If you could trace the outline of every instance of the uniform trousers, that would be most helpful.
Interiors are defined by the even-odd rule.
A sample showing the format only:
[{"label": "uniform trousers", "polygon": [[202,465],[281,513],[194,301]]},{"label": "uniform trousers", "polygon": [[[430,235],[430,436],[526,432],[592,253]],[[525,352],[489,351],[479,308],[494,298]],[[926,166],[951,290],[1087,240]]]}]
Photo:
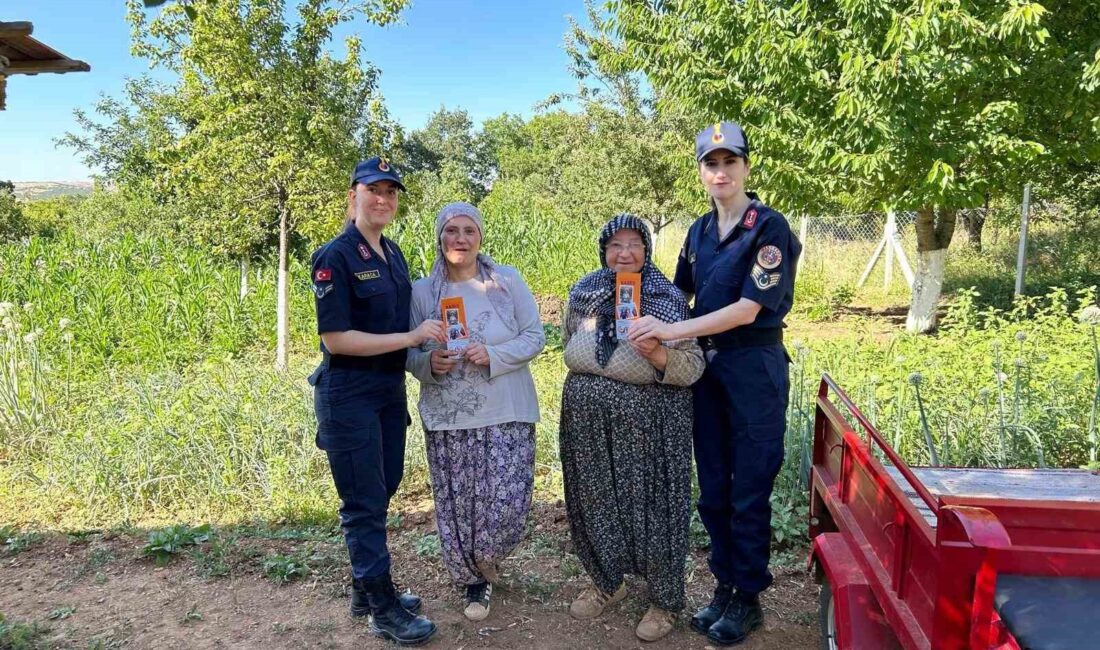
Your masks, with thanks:
[{"label": "uniform trousers", "polygon": [[406,432],[409,420],[403,371],[384,371],[322,367],[314,377],[315,408],[318,424],[316,445],[326,452],[336,489],[341,501],[339,515],[352,566],[353,577],[359,579],[374,578],[390,571],[390,557],[386,542],[386,521],[389,502],[397,490],[403,475]]},{"label": "uniform trousers", "polygon": [[719,349],[708,354],[708,365],[702,378],[694,385],[694,412],[693,441],[700,491],[697,507],[710,539],[709,568],[719,583],[733,585],[746,594],[758,594],[771,584],[772,576],[768,569],[770,555],[771,517],[770,495],[783,460],[789,385],[788,357],[781,343],[762,346]]}]

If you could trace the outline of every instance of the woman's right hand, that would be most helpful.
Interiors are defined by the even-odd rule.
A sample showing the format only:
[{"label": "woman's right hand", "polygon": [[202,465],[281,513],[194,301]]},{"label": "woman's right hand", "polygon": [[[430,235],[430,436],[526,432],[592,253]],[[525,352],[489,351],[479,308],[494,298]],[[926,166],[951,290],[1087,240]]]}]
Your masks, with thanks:
[{"label": "woman's right hand", "polygon": [[410,347],[418,346],[427,341],[434,340],[442,344],[446,344],[445,329],[442,321],[429,319],[424,321],[411,332],[412,344]]},{"label": "woman's right hand", "polygon": [[450,372],[458,363],[461,352],[457,351],[450,351],[443,348],[438,348],[431,351],[430,358],[431,371],[433,375],[444,375]]}]

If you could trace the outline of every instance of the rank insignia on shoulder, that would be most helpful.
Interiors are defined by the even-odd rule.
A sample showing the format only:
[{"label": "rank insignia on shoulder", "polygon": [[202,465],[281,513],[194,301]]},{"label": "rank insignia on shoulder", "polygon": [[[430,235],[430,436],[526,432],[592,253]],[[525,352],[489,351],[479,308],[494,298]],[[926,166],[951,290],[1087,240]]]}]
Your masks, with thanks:
[{"label": "rank insignia on shoulder", "polygon": [[744,217],[743,224],[746,229],[750,229],[754,227],[758,217],[758,213],[756,209],[750,209],[745,213]]},{"label": "rank insignia on shoulder", "polygon": [[320,285],[314,284],[312,288],[315,295],[317,299],[322,299],[334,290],[334,285],[328,284],[322,286]]},{"label": "rank insignia on shoulder", "polygon": [[321,268],[316,270],[314,276],[314,282],[324,282],[331,281],[332,277],[332,269]]},{"label": "rank insignia on shoulder", "polygon": [[358,252],[361,258],[365,261],[371,259],[372,255],[369,247],[364,243],[360,243],[357,247]]},{"label": "rank insignia on shoulder", "polygon": [[782,254],[778,247],[771,245],[765,245],[758,252],[756,260],[758,265],[764,269],[769,271],[778,268],[782,261]]},{"label": "rank insignia on shoulder", "polygon": [[761,290],[768,290],[778,285],[781,278],[781,273],[777,272],[769,272],[764,269],[758,264],[754,264],[750,274],[756,287]]},{"label": "rank insignia on shoulder", "polygon": [[380,278],[380,270],[367,270],[369,271],[356,272],[354,275],[358,280],[363,281]]}]

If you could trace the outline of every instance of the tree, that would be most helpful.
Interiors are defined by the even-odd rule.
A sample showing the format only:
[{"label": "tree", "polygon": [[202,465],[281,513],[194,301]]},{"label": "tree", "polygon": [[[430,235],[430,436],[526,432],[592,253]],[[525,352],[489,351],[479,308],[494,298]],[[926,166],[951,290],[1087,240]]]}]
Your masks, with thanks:
[{"label": "tree", "polygon": [[196,0],[167,6],[155,19],[148,20],[138,0],[129,0],[129,15],[134,35],[133,52],[177,74],[178,81],[156,101],[171,117],[175,139],[170,147],[156,147],[151,153],[157,195],[187,208],[182,225],[198,243],[245,261],[277,241],[278,274],[276,367],[286,367],[288,340],[288,256],[295,235],[324,239],[342,220],[348,173],[357,159],[390,147],[394,130],[377,91],[377,70],[361,60],[361,43],[355,36],[347,39],[345,57],[336,60],[328,51],[336,27],[360,15],[381,26],[394,21],[407,0],[366,0],[353,3],[328,0],[300,0],[294,17],[288,16],[284,1],[275,0]]},{"label": "tree", "polygon": [[422,174],[422,184],[441,185],[448,192],[456,193],[452,200],[459,198],[477,203],[488,194],[496,174],[495,162],[483,133],[476,131],[468,113],[462,109],[449,110],[442,107],[429,118],[426,125],[421,129],[411,132],[402,145],[404,169],[413,174]]},{"label": "tree", "polygon": [[21,206],[14,194],[14,184],[8,181],[0,181],[0,242],[17,239],[27,235],[28,231]]},{"label": "tree", "polygon": [[825,199],[841,199],[851,210],[917,210],[918,272],[907,326],[916,332],[933,329],[947,251],[959,209],[984,205],[986,194],[1014,193],[1037,167],[1097,159],[1100,98],[1100,8],[1090,0],[1061,1],[1054,12],[1025,0],[856,2],[852,0],[709,2],[701,0],[613,0],[598,30],[619,40],[620,46],[599,52],[613,68],[642,71],[667,100],[705,122],[731,117],[747,125],[760,156],[756,169],[772,202],[787,210],[814,210]]}]

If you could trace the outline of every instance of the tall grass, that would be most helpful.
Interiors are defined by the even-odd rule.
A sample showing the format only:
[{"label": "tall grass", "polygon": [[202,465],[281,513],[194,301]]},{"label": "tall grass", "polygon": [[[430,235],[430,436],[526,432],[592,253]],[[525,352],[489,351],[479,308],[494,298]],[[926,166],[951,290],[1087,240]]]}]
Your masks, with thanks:
[{"label": "tall grass", "polygon": [[[252,273],[250,293],[240,299],[237,266],[156,237],[127,235],[90,241],[64,230],[54,238],[36,238],[0,246],[0,471],[0,521],[81,526],[178,520],[331,519],[336,499],[323,455],[315,449],[311,392],[305,380],[317,360],[308,272],[299,260],[292,261],[292,353],[289,371],[277,373],[268,366],[274,341],[274,277],[272,268],[259,264]],[[1055,290],[998,311],[973,292],[958,290],[941,332],[933,337],[871,335],[855,325],[844,336],[795,342],[787,464],[777,490],[777,519],[793,537],[801,526],[814,394],[822,370],[839,380],[908,461],[922,464],[931,458],[910,374],[921,373],[920,391],[932,445],[944,464],[1081,466],[1095,453],[1096,367],[1090,325],[1076,320],[1083,306],[1096,302],[1094,289]],[[571,282],[596,266],[595,234],[553,220],[500,214],[487,216],[486,251],[521,270],[536,293],[563,295]],[[532,365],[542,410],[537,439],[537,488],[542,498],[561,495],[556,434],[564,369],[559,345],[551,345]],[[432,257],[430,219],[413,216],[396,223],[394,233],[417,273],[425,272]],[[409,433],[407,492],[425,489],[423,437],[417,422]],[[657,240],[656,262],[671,276],[684,232],[674,227]],[[830,273],[824,268],[800,272],[798,292]],[[416,385],[410,380],[410,410],[415,413]],[[864,259],[847,256],[836,264],[861,265]]]}]

